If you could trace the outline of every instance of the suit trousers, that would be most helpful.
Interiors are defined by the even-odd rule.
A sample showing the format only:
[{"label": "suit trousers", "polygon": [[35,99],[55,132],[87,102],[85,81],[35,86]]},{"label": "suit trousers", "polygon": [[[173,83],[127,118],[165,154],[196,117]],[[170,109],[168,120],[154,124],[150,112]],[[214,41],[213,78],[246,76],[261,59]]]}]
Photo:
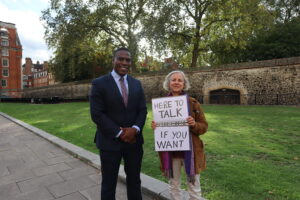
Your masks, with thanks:
[{"label": "suit trousers", "polygon": [[101,193],[101,200],[115,200],[115,196],[119,169],[122,157],[124,161],[124,168],[126,175],[127,197],[128,200],[142,200],[140,173],[143,154],[143,150],[142,145],[134,145],[130,145],[123,147],[118,151],[112,151],[100,150],[101,170],[102,174]]},{"label": "suit trousers", "polygon": [[[180,200],[182,199],[181,195],[182,197],[180,186],[181,188],[181,169],[184,164],[184,160],[180,158],[173,158],[172,161],[173,174],[173,178],[170,178],[169,183],[169,187],[170,195],[172,200]],[[196,174],[195,178],[195,182],[194,184],[189,182],[187,182],[189,197],[190,200],[200,200],[201,198],[200,176],[200,174]]]}]

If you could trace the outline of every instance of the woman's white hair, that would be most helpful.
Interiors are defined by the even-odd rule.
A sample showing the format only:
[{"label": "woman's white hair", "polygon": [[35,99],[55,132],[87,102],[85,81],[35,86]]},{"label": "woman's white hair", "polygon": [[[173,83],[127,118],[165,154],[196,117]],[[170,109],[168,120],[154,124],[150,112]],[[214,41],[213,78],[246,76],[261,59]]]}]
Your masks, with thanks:
[{"label": "woman's white hair", "polygon": [[185,72],[178,70],[177,70],[170,72],[165,78],[165,79],[163,83],[163,87],[166,91],[170,91],[170,87],[169,86],[171,78],[172,75],[176,73],[180,73],[182,76],[184,80],[184,86],[183,91],[186,91],[190,89],[190,83],[187,77],[184,73]]}]

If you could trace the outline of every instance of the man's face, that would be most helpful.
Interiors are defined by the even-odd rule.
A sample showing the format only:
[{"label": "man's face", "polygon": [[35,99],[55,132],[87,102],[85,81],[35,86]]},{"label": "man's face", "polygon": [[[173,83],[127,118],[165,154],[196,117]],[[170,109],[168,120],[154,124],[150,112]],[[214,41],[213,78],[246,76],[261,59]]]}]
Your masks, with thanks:
[{"label": "man's face", "polygon": [[124,50],[122,50],[117,52],[113,61],[114,70],[121,76],[123,76],[127,74],[129,69],[131,65],[131,56],[129,52]]}]

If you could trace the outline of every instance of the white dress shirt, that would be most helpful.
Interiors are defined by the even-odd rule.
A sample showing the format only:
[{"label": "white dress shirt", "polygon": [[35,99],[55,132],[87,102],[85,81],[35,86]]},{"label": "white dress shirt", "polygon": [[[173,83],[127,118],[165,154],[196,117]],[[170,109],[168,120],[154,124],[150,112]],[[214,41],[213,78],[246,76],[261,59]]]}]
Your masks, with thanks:
[{"label": "white dress shirt", "polygon": [[[120,83],[120,80],[121,76],[115,72],[114,68],[112,72],[111,73],[111,74],[115,81],[118,87],[120,93],[122,96],[122,91]],[[124,75],[124,81],[127,91],[128,97],[129,95],[129,91],[128,86],[127,75],[128,74]],[[138,134],[140,132],[140,128],[138,126],[134,125],[131,127],[137,129]],[[121,135],[122,131],[121,129],[120,131],[117,135],[116,137],[119,137]]]}]

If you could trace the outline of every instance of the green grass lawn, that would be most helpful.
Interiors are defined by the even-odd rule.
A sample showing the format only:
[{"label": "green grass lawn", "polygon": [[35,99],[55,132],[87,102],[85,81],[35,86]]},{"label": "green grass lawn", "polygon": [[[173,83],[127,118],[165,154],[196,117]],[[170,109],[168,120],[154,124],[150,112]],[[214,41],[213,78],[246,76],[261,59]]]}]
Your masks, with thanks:
[{"label": "green grass lawn", "polygon": [[[226,106],[206,105],[203,106],[209,125],[209,130],[205,135],[201,136],[206,145],[206,150],[208,169],[201,174],[201,182],[204,197],[210,200],[281,200],[286,199],[293,200],[300,199],[300,107],[272,106]],[[80,103],[54,104],[31,104],[9,103],[0,103],[0,111],[19,119],[90,151],[98,153],[93,142],[95,130],[95,126],[90,119],[88,102]],[[153,134],[150,125],[152,118],[151,106],[148,104],[149,112],[144,130],[145,145],[142,171],[151,176],[165,181],[160,172],[157,154],[154,150]]]}]

